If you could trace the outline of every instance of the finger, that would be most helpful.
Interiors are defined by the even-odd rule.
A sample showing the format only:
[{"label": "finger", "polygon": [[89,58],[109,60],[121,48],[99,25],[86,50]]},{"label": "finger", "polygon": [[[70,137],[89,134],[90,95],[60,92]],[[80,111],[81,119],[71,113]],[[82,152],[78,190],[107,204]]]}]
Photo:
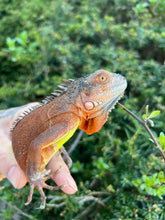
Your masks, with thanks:
[{"label": "finger", "polygon": [[[26,184],[27,180],[24,174],[21,169],[16,165],[18,164],[10,163],[9,157],[6,157],[6,155],[0,155],[0,173],[4,176],[11,182],[14,187],[19,189],[20,188],[21,188]],[[4,167],[4,164],[8,164],[6,165]]]},{"label": "finger", "polygon": [[10,182],[11,182],[14,187],[18,189],[24,187],[27,182],[27,180],[22,170],[16,165],[12,166],[11,166],[7,174],[7,177]]},{"label": "finger", "polygon": [[13,151],[7,151],[7,152],[3,149],[7,149],[11,148],[11,143],[8,139],[6,135],[1,131],[0,132],[0,137],[1,143],[3,147],[3,148],[0,153],[0,174],[1,174],[7,178],[9,179],[9,180],[15,188],[21,188],[25,185],[27,181],[25,176],[21,169],[19,168],[12,152]]},{"label": "finger", "polygon": [[23,112],[27,110],[32,107],[36,106],[38,103],[34,102],[36,103],[32,103],[22,106],[18,107],[0,111],[0,174],[8,178],[15,188],[21,188],[26,184],[27,180],[23,172],[19,167],[14,156],[11,143],[11,138],[10,131],[13,123],[19,116],[23,114]]},{"label": "finger", "polygon": [[[65,185],[69,185],[61,189],[63,191],[68,194],[72,194],[76,192],[78,190],[75,182],[72,176],[71,175],[69,170],[67,166],[60,155],[57,152],[56,155],[52,158],[47,167],[49,168],[47,169],[51,169],[52,173],[55,172],[56,172],[53,176],[52,178],[56,183],[58,186]],[[58,171],[58,172],[55,171],[59,170]]]}]

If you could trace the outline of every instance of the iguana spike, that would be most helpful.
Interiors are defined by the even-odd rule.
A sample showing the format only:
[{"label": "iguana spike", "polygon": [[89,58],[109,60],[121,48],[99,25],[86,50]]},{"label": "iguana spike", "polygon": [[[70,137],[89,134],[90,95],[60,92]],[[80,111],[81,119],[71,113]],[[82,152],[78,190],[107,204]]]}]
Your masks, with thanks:
[{"label": "iguana spike", "polygon": [[47,96],[46,98],[41,101],[45,104],[53,100],[54,98],[54,96]]},{"label": "iguana spike", "polygon": [[60,93],[56,92],[52,92],[54,93],[50,93],[54,96],[58,96],[56,97],[60,96]]},{"label": "iguana spike", "polygon": [[51,93],[51,95],[56,96],[62,95],[60,94],[64,91],[60,90],[53,90],[55,91]]},{"label": "iguana spike", "polygon": [[66,79],[63,79],[64,82],[68,83],[70,82]]},{"label": "iguana spike", "polygon": [[68,87],[68,85],[66,84],[60,84],[61,86]]},{"label": "iguana spike", "polygon": [[41,105],[42,107],[42,103],[38,104],[36,106],[30,107],[19,116],[14,122],[11,127],[10,131],[10,135],[12,135],[12,132],[16,125],[27,115],[32,112],[36,109],[40,107]]},{"label": "iguana spike", "polygon": [[63,86],[64,85],[60,85],[57,87],[65,91],[67,90],[67,87]]},{"label": "iguana spike", "polygon": [[70,83],[74,81],[74,79],[63,79],[63,81],[70,84]]},{"label": "iguana spike", "polygon": [[54,90],[54,92],[60,93],[64,92],[61,90]]},{"label": "iguana spike", "polygon": [[74,81],[74,79],[68,79],[68,80],[70,83]]}]

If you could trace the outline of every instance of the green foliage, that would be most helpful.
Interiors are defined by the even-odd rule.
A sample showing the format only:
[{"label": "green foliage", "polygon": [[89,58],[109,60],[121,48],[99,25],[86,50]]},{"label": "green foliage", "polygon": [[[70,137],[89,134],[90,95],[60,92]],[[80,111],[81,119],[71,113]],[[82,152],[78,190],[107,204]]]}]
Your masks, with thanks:
[{"label": "green foliage", "polygon": [[144,121],[149,122],[152,127],[154,126],[154,122],[150,119],[153,118],[154,118],[160,114],[160,111],[156,110],[158,111],[154,111],[150,113],[148,111],[149,106],[147,104],[146,108],[146,112],[147,113],[143,114],[142,118],[143,116]]},{"label": "green foliage", "polygon": [[160,173],[155,173],[151,176],[149,176],[143,175],[141,179],[136,179],[138,180],[133,181],[133,185],[135,185],[142,194],[144,192],[150,195],[157,196],[161,199],[163,199],[163,195],[165,195],[165,179],[163,171],[158,172]]},{"label": "green foliage", "polygon": [[159,115],[160,113],[160,111],[156,110],[158,111],[154,111],[149,114],[148,109],[149,106],[147,104],[146,108],[146,112],[143,116],[143,119],[146,120],[153,118]]},{"label": "green foliage", "polygon": [[21,63],[25,65],[26,65],[31,62],[36,60],[37,61],[40,57],[37,52],[38,43],[36,42],[32,42],[28,43],[28,39],[27,32],[25,31],[23,31],[16,37],[12,39],[9,37],[7,37],[6,42],[6,43],[8,47],[6,50],[4,48],[4,52],[8,53],[10,58],[12,62],[16,62]]},{"label": "green foliage", "polygon": [[[152,129],[156,138],[160,132],[159,140],[161,147],[165,150],[164,120],[165,116],[165,68],[164,64],[165,56],[165,30],[164,26],[165,20],[165,0],[150,0],[146,1],[134,0],[93,1],[81,0],[50,0],[46,1],[40,0],[28,0],[16,1],[0,0],[0,110],[34,101],[39,101],[52,92],[63,79],[80,77],[102,68],[113,72],[117,72],[125,76],[128,82],[128,87],[122,101],[126,107],[140,116],[144,113],[144,119],[155,125]],[[35,192],[32,204],[28,207],[24,206],[29,190],[29,185],[20,190],[13,189],[7,180],[2,183],[7,187],[0,191],[0,205],[4,211],[0,211],[0,217],[10,220],[15,212],[17,219],[25,218],[25,213],[27,219],[43,219],[47,218],[66,219],[107,219],[116,220],[121,219],[156,220],[165,218],[164,190],[164,162],[143,128],[120,108],[116,107],[109,115],[108,121],[98,133],[90,136],[84,135],[78,146],[71,156],[73,160],[72,174],[78,185],[79,191],[74,195],[66,195],[62,192],[50,192],[46,191],[49,202],[60,206],[48,207],[44,211],[36,210],[40,202],[39,193]],[[66,148],[73,141],[74,137],[66,144]],[[148,108],[144,110],[146,105],[150,106],[150,114]]]},{"label": "green foliage", "polygon": [[161,132],[159,137],[159,141],[161,146],[165,151],[165,134],[162,132]]}]

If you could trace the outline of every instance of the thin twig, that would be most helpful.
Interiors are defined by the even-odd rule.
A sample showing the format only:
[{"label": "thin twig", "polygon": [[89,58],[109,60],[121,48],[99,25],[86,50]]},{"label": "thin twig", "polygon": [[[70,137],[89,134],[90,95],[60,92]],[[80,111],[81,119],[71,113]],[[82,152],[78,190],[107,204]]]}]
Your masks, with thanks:
[{"label": "thin twig", "polygon": [[74,151],[78,144],[84,132],[83,130],[80,130],[76,138],[70,147],[68,151],[69,155],[70,154]]},{"label": "thin twig", "polygon": [[96,191],[92,191],[94,192],[90,192],[89,195],[99,196],[112,195],[112,193],[108,192]]},{"label": "thin twig", "polygon": [[92,203],[84,210],[79,214],[76,216],[75,215],[75,219],[82,219],[82,217],[87,216],[89,216],[90,211],[91,213],[91,209],[95,204],[95,202]]},{"label": "thin twig", "polygon": [[[75,197],[75,200],[79,201],[78,202],[78,204],[82,205],[87,202],[94,201],[94,202],[107,208],[107,206],[102,202],[100,198],[92,196],[95,195],[98,196],[105,194],[103,195],[108,195],[103,192],[98,192],[98,195],[97,192],[93,192],[93,195],[92,194],[91,192],[89,195],[85,196]],[[46,205],[49,207],[60,208],[66,205],[65,200],[64,202],[62,201],[61,203],[57,204],[52,204],[50,203]],[[52,196],[48,196],[49,200]],[[109,196],[109,193],[108,194]],[[64,198],[63,199],[64,201]]]},{"label": "thin twig", "polygon": [[94,201],[99,204],[105,207],[108,207],[100,200],[102,199],[89,195],[85,196],[81,196],[76,198],[78,201],[79,199],[79,204],[81,204],[81,205],[85,203],[85,202]]},{"label": "thin twig", "polygon": [[65,202],[62,202],[58,204],[53,204],[49,203],[45,204],[49,207],[60,208],[66,205]]},{"label": "thin twig", "polygon": [[[1,202],[2,202],[6,205],[13,208],[17,213],[29,219],[32,219],[30,218],[33,217],[28,214],[19,209],[17,206],[11,204],[5,200],[1,198],[0,197]],[[37,220],[37,219],[36,218],[36,220]]]},{"label": "thin twig", "polygon": [[154,7],[152,8],[154,9],[151,9],[154,15],[155,15],[155,12],[157,8],[161,1],[159,0],[158,0]]},{"label": "thin twig", "polygon": [[163,157],[164,161],[165,159],[165,154],[163,150],[162,149],[154,136],[151,131],[147,124],[147,120],[144,120],[144,121],[137,116],[129,110],[124,106],[118,102],[117,104],[120,106],[128,113],[140,123],[146,130],[154,142],[155,146],[160,152]]}]

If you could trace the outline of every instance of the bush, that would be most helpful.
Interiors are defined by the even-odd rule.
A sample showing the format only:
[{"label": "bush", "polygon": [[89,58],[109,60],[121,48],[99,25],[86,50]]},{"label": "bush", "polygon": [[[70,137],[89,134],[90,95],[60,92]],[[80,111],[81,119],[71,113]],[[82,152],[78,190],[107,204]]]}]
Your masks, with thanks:
[{"label": "bush", "polygon": [[[161,110],[160,115],[154,120],[155,124],[153,131],[156,137],[164,130],[165,106],[165,69],[164,65],[165,51],[165,31],[164,26],[165,0],[158,1],[154,0],[145,1],[115,0],[111,1],[105,0],[100,1],[74,0],[55,1],[29,0],[16,1],[0,0],[0,108],[3,109],[42,99],[57,87],[64,78],[76,78],[90,73],[101,68],[124,75],[128,81],[128,87],[123,101],[124,105],[140,116],[144,113],[145,105],[149,105],[151,110]],[[117,107],[109,116],[109,120],[99,133],[90,136],[84,135],[77,148],[72,154],[73,164],[73,175],[78,185],[79,191],[74,195],[68,196],[61,192],[47,192],[48,197],[53,203],[58,204],[64,201],[66,205],[55,208],[48,208],[43,212],[35,209],[35,203],[28,207],[23,205],[28,194],[29,186],[19,190],[13,189],[7,181],[3,182],[6,187],[1,193],[1,204],[5,201],[7,209],[1,212],[4,219],[11,219],[14,213],[21,219],[22,212],[27,214],[26,218],[37,219],[53,218],[55,213],[57,219],[110,219],[114,220],[121,219],[153,219],[165,219],[164,200],[164,184],[163,164],[159,152],[155,149],[147,134],[139,124],[128,116],[121,108]],[[40,195],[36,193],[33,201],[38,201]],[[74,137],[66,144],[67,148],[72,142]],[[13,205],[19,206],[20,213]]]}]

